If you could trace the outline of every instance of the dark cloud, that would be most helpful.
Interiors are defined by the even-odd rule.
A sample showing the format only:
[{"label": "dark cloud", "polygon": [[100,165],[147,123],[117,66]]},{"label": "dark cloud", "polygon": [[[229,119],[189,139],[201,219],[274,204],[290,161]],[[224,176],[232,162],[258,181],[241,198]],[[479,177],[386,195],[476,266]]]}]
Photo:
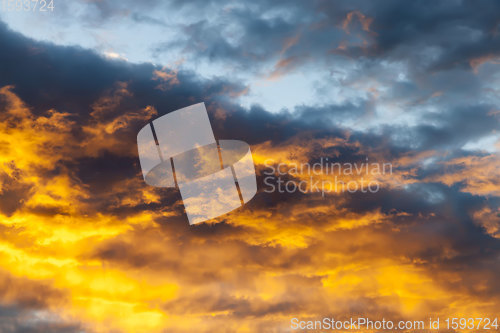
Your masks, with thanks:
[{"label": "dark cloud", "polygon": [[21,333],[50,332],[61,333],[65,332],[69,333],[84,332],[79,323],[67,323],[60,318],[48,308],[48,303],[57,300],[61,305],[66,296],[62,291],[54,288],[47,282],[37,282],[24,278],[19,278],[12,276],[3,269],[0,273],[0,331],[7,333]]},{"label": "dark cloud", "polygon": [[84,332],[84,331],[79,324],[68,324],[52,319],[46,319],[40,318],[40,315],[35,312],[14,306],[2,305],[4,306],[0,306],[0,330],[5,333],[37,333],[42,332],[65,333],[75,333]]},{"label": "dark cloud", "polygon": [[9,216],[22,206],[25,199],[29,197],[31,186],[30,184],[23,183],[21,174],[18,169],[14,174],[10,176],[3,171],[0,175],[1,186],[0,201],[0,209],[5,215]]},{"label": "dark cloud", "polygon": [[[366,1],[351,2],[275,3],[263,13],[263,3],[227,10],[227,16],[243,27],[237,47],[220,34],[225,25],[204,20],[184,25],[186,39],[160,47],[178,47],[201,58],[257,68],[275,55],[300,64],[344,58],[357,59],[359,67],[343,83],[377,77],[391,88],[388,96],[361,98],[318,106],[304,105],[291,112],[269,113],[263,106],[241,107],[233,96],[246,88],[243,84],[221,77],[202,79],[192,72],[105,59],[90,51],[33,41],[0,26],[0,74],[2,130],[8,147],[15,147],[16,140],[40,139],[22,148],[33,149],[3,165],[6,171],[1,173],[0,211],[14,223],[24,223],[17,230],[5,223],[0,230],[7,243],[5,263],[18,265],[10,259],[21,252],[36,262],[29,267],[36,272],[47,256],[53,261],[43,272],[81,297],[109,299],[109,308],[138,303],[176,315],[197,315],[206,319],[214,311],[213,320],[259,319],[258,328],[275,318],[289,317],[295,313],[335,315],[345,311],[401,316],[394,305],[407,295],[387,296],[384,282],[412,281],[420,288],[432,282],[433,287],[454,296],[495,302],[500,292],[498,261],[500,242],[495,228],[498,217],[497,172],[489,170],[497,160],[490,153],[463,151],[464,145],[496,130],[499,125],[492,100],[471,100],[482,94],[485,83],[466,64],[472,59],[496,52],[496,45],[486,49],[485,42],[498,43],[493,32],[495,3],[483,2],[484,15],[478,15],[467,1],[448,5],[432,2],[409,4],[390,2],[375,5]],[[217,139],[242,139],[250,144],[257,161],[259,192],[250,203],[214,223],[189,226],[176,189],[152,189],[142,181],[135,144],[137,130],[156,117],[200,101],[206,102]],[[263,190],[263,158],[315,163],[324,156],[339,162],[361,162],[367,159],[394,162],[394,174],[384,178],[380,192],[363,194],[267,193]],[[81,326],[33,318],[35,310],[60,307],[67,295],[54,286],[8,276],[3,280],[0,297],[6,304],[0,311],[2,332],[77,332]],[[368,128],[361,123],[346,124],[338,119],[371,121],[379,104],[409,99],[409,114],[422,119]],[[152,297],[152,291],[132,282],[147,279],[174,284],[180,291],[169,299]],[[409,61],[409,77],[397,82],[379,73],[384,61]],[[117,16],[111,3],[92,3],[100,19]],[[409,52],[422,46],[443,48],[430,60]],[[443,302],[421,301],[423,310],[443,311],[450,305]],[[218,7],[218,2],[189,2],[180,9]],[[159,85],[158,70],[176,78]],[[135,7],[131,9],[136,21],[150,20]],[[353,288],[352,295],[335,295],[357,284],[374,290]],[[348,43],[342,52],[331,52],[345,37]],[[450,101],[466,91],[472,94],[470,100]],[[82,282],[67,282],[64,267]],[[438,97],[437,110],[429,107],[429,99]],[[105,272],[105,278],[95,276],[95,267]],[[493,177],[488,184],[481,176],[486,172]],[[476,48],[472,54],[461,50],[469,45]],[[481,37],[475,41],[467,39],[477,31]],[[139,298],[115,302],[125,295]],[[464,31],[464,37],[444,41]],[[444,95],[433,93],[446,87]],[[67,262],[59,257],[69,253]],[[434,161],[422,163],[437,154]],[[24,222],[35,217],[37,223]]]}]

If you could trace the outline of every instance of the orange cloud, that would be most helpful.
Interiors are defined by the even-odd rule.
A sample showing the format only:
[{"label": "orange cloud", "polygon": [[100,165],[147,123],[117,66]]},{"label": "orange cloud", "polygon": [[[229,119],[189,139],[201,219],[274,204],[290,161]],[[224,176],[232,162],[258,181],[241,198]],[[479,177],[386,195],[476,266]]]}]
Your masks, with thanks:
[{"label": "orange cloud", "polygon": [[500,170],[498,166],[500,162],[500,157],[496,154],[490,155],[482,156],[460,157],[443,163],[446,169],[444,174],[429,177],[429,181],[439,181],[447,185],[452,185],[458,183],[464,183],[463,191],[479,195],[487,195],[500,196]]},{"label": "orange cloud", "polygon": [[358,17],[357,18],[361,24],[363,30],[367,32],[370,32],[370,26],[374,19],[366,16],[362,13],[358,11],[352,11],[348,13],[347,13],[346,17],[342,23],[342,29],[347,33],[349,33],[349,26],[353,20],[354,17]]},{"label": "orange cloud", "polygon": [[485,63],[489,62],[493,64],[500,64],[500,59],[497,55],[491,54],[487,54],[489,55],[486,55],[470,59],[469,62],[470,67],[473,69],[474,73],[478,74],[479,67]]},{"label": "orange cloud", "polygon": [[179,81],[177,75],[177,70],[175,69],[168,69],[165,67],[161,70],[154,70],[153,73],[153,80],[156,80],[161,82],[161,83],[157,85],[156,89],[165,90],[163,91],[167,90],[172,87],[179,84]]},{"label": "orange cloud", "polygon": [[[138,168],[120,166],[111,158],[101,158],[106,153],[125,159],[132,165],[136,155],[131,128],[148,120],[155,112],[152,106],[137,110],[127,102],[130,94],[125,83],[117,83],[113,89],[100,96],[93,104],[90,117],[81,123],[73,115],[53,110],[34,110],[13,93],[14,87],[0,88],[0,96],[7,104],[0,123],[1,152],[0,199],[10,198],[12,204],[0,206],[0,297],[2,303],[42,309],[69,323],[78,322],[87,332],[214,332],[222,330],[238,332],[268,332],[290,329],[290,318],[316,319],[322,316],[339,318],[362,315],[374,318],[409,319],[414,320],[430,316],[494,316],[499,312],[495,291],[498,280],[491,267],[476,266],[470,269],[459,262],[464,259],[454,240],[436,231],[443,227],[441,213],[413,212],[410,208],[392,211],[369,201],[362,207],[355,197],[342,193],[333,193],[325,197],[312,193],[295,195],[265,194],[262,189],[247,205],[210,223],[189,227],[176,191],[149,187],[141,180]],[[266,142],[251,147],[260,177],[266,160],[272,158],[281,163],[305,162],[323,151],[340,158],[344,149],[380,162],[394,162],[394,173],[382,180],[388,190],[401,188],[417,179],[408,179],[412,165],[435,153],[409,154],[392,161],[388,152],[372,151],[358,142],[343,138],[316,137],[315,133],[306,131],[280,143]],[[448,184],[467,178],[467,191],[498,196],[497,158],[486,156],[451,160],[449,165],[466,165],[459,171],[451,170],[438,180]],[[483,208],[474,214],[475,223],[484,226],[489,235],[497,235],[496,212],[493,208]],[[89,168],[87,163],[100,162],[97,167]],[[383,196],[381,202],[398,199]]]}]

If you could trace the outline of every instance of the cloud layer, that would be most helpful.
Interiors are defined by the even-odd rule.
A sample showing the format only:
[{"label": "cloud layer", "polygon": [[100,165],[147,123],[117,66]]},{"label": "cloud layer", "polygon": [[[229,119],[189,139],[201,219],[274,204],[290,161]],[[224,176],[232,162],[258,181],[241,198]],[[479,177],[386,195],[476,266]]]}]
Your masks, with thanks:
[{"label": "cloud layer", "polygon": [[[452,4],[387,2],[376,6],[363,2],[322,2],[243,6],[228,7],[220,21],[201,19],[183,23],[180,38],[160,44],[153,52],[179,48],[188,62],[206,59],[251,72],[269,82],[299,72],[328,73],[315,83],[315,93],[339,96],[337,100],[297,105],[294,109],[271,112],[262,105],[241,106],[237,99],[257,89],[225,75],[205,79],[187,68],[166,67],[105,58],[92,51],[35,41],[0,25],[0,217],[0,303],[0,330],[7,332],[194,332],[288,332],[291,318],[312,319],[360,316],[410,320],[467,315],[495,318],[499,308],[500,201],[498,84],[496,3],[484,2],[478,10],[471,1]],[[258,176],[259,194],[245,206],[206,224],[189,226],[178,190],[148,187],[142,180],[135,141],[138,130],[155,117],[204,100],[217,138],[242,139],[251,145]],[[392,164],[393,172],[378,179],[381,187],[377,193],[266,193],[266,164],[315,163],[323,158],[344,163],[360,163],[367,160]],[[91,24],[122,14],[112,2],[95,2]],[[217,11],[217,2],[192,2],[169,6],[182,10]],[[165,23],[146,16],[146,9],[132,6],[126,17],[160,26]],[[306,179],[309,175],[298,173],[289,179]]]}]

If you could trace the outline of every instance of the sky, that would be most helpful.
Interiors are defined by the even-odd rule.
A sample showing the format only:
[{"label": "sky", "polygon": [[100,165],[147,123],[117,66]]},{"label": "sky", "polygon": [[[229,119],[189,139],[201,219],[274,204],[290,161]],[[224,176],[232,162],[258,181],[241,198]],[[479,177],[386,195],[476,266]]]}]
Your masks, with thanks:
[{"label": "sky", "polygon": [[[500,3],[493,1],[307,1],[112,1],[54,1],[54,11],[0,12],[0,332],[289,332],[291,318],[310,320],[364,316],[376,319],[411,320],[454,317],[497,317],[500,297]],[[256,169],[258,193],[245,206],[210,221],[189,226],[179,189],[147,186],[142,177],[136,142],[138,131],[156,117],[199,102],[205,103],[216,138],[241,140],[249,143]],[[265,182],[269,161],[276,165],[314,164],[326,158],[341,163],[391,163],[392,174],[366,176],[381,186],[376,193],[336,191],[270,192]],[[300,171],[286,179],[307,180],[310,175]],[[357,177],[344,175],[345,182]]]}]

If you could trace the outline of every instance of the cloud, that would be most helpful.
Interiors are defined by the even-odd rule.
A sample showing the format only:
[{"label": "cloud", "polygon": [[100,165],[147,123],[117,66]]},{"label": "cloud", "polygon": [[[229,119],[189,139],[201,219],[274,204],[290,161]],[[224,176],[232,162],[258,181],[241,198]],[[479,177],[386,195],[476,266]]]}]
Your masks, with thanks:
[{"label": "cloud", "polygon": [[[223,76],[207,79],[185,69],[110,60],[78,47],[63,47],[31,40],[0,26],[0,36],[5,52],[0,53],[0,132],[1,136],[0,211],[0,265],[5,271],[0,276],[0,296],[3,331],[84,331],[213,332],[221,329],[265,332],[288,329],[291,317],[307,318],[361,316],[416,320],[429,317],[480,313],[485,317],[496,317],[500,290],[498,261],[498,157],[492,152],[464,149],[464,144],[495,132],[499,125],[494,98],[483,93],[488,84],[481,64],[476,73],[459,61],[441,67],[442,61],[456,57],[452,49],[427,62],[404,51],[408,47],[416,48],[430,36],[429,44],[443,40],[438,28],[461,29],[450,24],[455,19],[477,29],[489,27],[490,13],[483,22],[474,15],[467,19],[464,4],[444,15],[444,5],[389,5],[312,3],[295,3],[282,12],[284,5],[278,2],[266,13],[252,17],[264,6],[228,8],[227,15],[244,26],[239,47],[220,37],[219,26],[207,21],[184,24],[187,40],[177,45],[201,57],[257,67],[271,58],[270,65],[294,56],[293,66],[285,64],[283,74],[323,55],[326,62],[344,36],[342,21],[349,30],[348,40],[341,65],[357,60],[340,76],[330,78],[343,89],[339,94],[357,93],[341,102],[302,106],[275,114],[258,105],[243,107],[234,99],[247,92],[247,86]],[[151,188],[142,181],[135,143],[137,131],[153,118],[204,100],[217,138],[242,139],[251,145],[258,176],[259,193],[247,205],[208,223],[189,227],[179,193],[174,189]],[[338,162],[360,163],[367,160],[394,165],[392,174],[380,176],[381,189],[376,193],[266,193],[265,183],[266,159],[285,164],[314,163],[326,157]],[[102,18],[120,14],[108,2],[92,4]],[[309,177],[303,171],[285,179],[301,180]],[[211,6],[193,1],[182,8]],[[369,44],[357,46],[359,33]],[[411,65],[396,65],[405,58]],[[392,17],[395,29],[388,29]]]}]

